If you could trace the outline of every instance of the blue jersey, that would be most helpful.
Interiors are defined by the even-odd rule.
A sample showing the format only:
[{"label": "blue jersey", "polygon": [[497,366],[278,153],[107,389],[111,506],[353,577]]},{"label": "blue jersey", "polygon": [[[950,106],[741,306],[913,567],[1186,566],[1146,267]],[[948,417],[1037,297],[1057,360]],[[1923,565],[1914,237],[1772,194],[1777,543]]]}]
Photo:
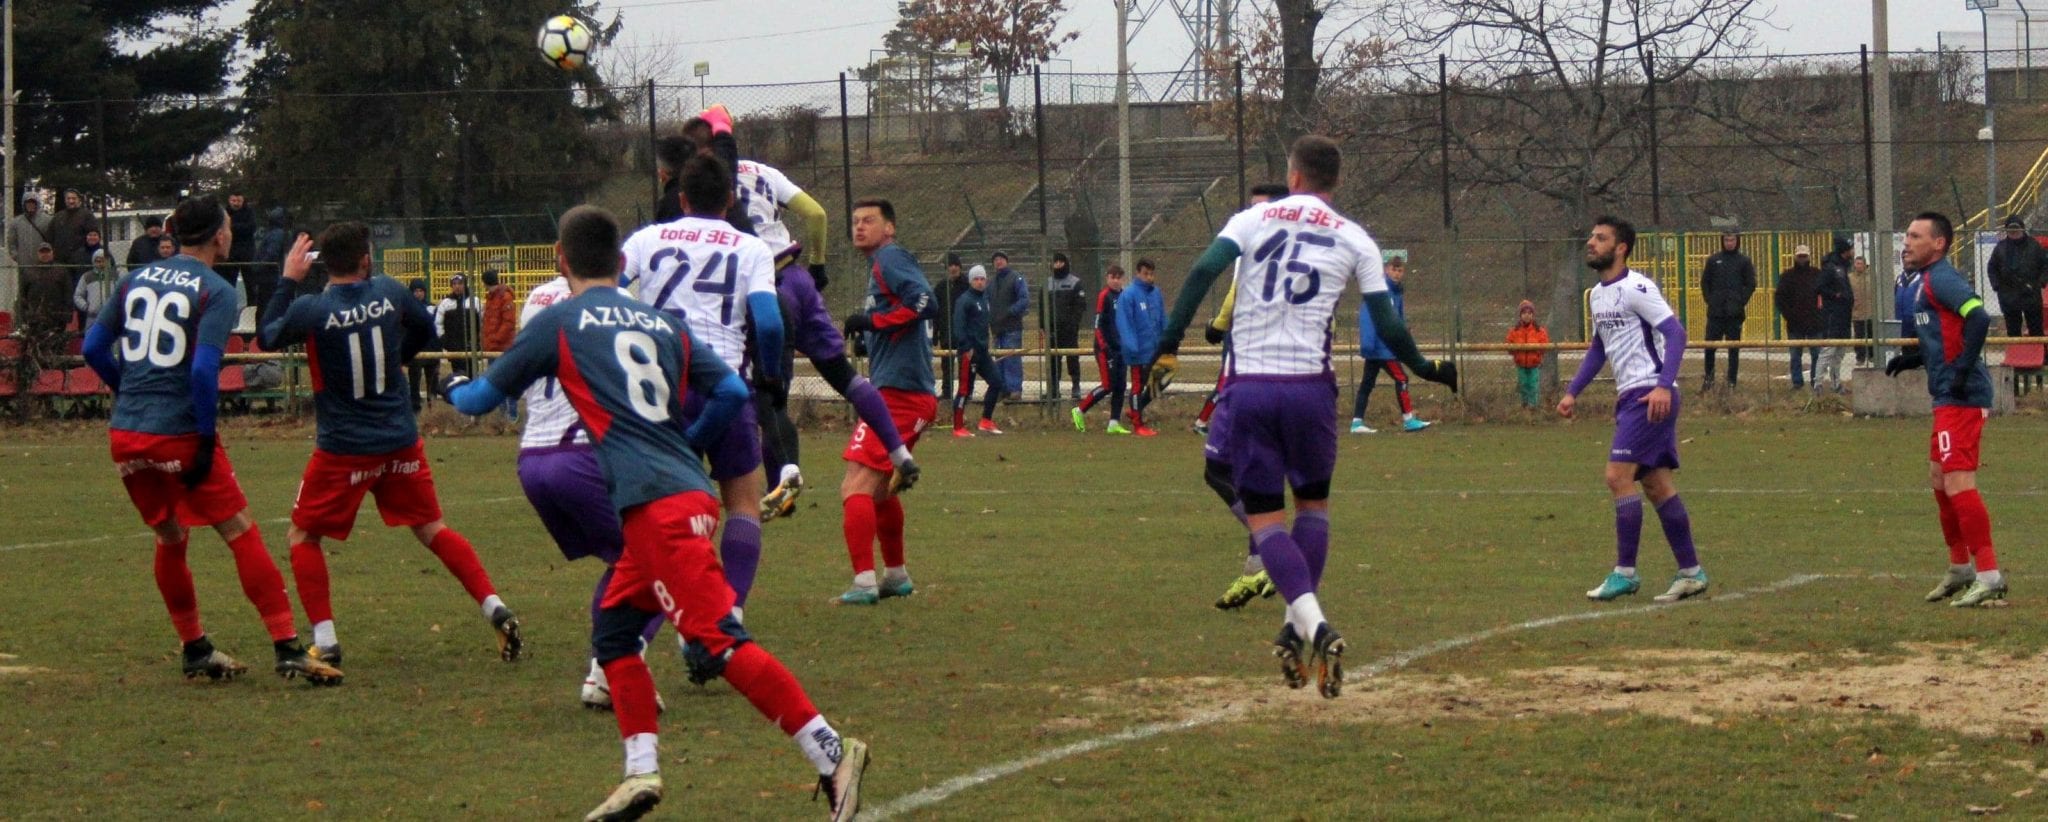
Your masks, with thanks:
[{"label": "blue jersey", "polygon": [[[1369,311],[1361,307],[1358,320],[1360,337],[1361,357],[1365,359],[1393,361],[1397,359],[1388,345],[1379,337]],[[1405,311],[1403,287],[1400,283],[1388,280],[1388,290],[1397,314],[1405,317]]]},{"label": "blue jersey", "polygon": [[1135,366],[1150,365],[1155,358],[1167,317],[1163,296],[1155,285],[1135,280],[1118,296],[1115,315],[1122,353],[1126,363]]},{"label": "blue jersey", "polygon": [[932,348],[923,320],[935,318],[938,309],[921,268],[911,254],[896,244],[891,243],[876,250],[871,258],[871,272],[865,309],[875,328],[868,336],[871,381],[877,386],[930,394],[936,390],[931,366]]},{"label": "blue jersey", "polygon": [[953,310],[952,325],[952,346],[957,350],[977,350],[985,353],[988,348],[991,311],[989,299],[986,290],[976,290],[971,287],[961,293]]},{"label": "blue jersey", "polygon": [[363,281],[329,286],[317,294],[296,295],[289,281],[282,282],[262,317],[261,342],[269,351],[304,342],[315,393],[318,448],[329,453],[344,455],[381,455],[409,447],[419,440],[404,365],[433,334],[433,323],[422,304],[412,298],[407,288],[389,277],[373,276]]},{"label": "blue jersey", "polygon": [[1981,299],[1953,266],[1943,258],[1925,271],[1915,304],[1914,329],[1919,340],[1933,405],[1990,408],[1993,397],[1989,372],[1981,356],[1973,363],[1963,392],[1958,394],[1953,391],[1957,358],[1964,352],[1964,319],[1969,304],[1982,305]]},{"label": "blue jersey", "polygon": [[194,355],[200,345],[223,349],[240,313],[240,302],[234,287],[204,263],[182,254],[135,269],[121,279],[95,322],[118,338],[116,349],[119,374],[111,428],[158,435],[184,435],[198,431],[191,374]]},{"label": "blue jersey", "polygon": [[554,376],[580,416],[606,476],[610,500],[619,511],[687,491],[712,491],[702,458],[688,443],[682,411],[687,391],[711,392],[734,373],[709,347],[698,342],[686,324],[612,287],[594,287],[568,300],[554,304],[532,318],[503,357],[494,362],[485,379],[505,396],[516,396],[535,381]]}]

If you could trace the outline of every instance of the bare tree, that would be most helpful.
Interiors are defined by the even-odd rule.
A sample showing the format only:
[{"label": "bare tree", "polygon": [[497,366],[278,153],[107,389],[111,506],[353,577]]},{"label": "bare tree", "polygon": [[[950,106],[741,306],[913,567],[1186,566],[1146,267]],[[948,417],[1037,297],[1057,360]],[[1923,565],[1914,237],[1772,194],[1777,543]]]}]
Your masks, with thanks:
[{"label": "bare tree", "polygon": [[1063,46],[1080,36],[1078,32],[1056,33],[1059,24],[1066,11],[1066,0],[929,0],[925,13],[912,27],[930,42],[965,44],[971,55],[996,75],[999,105],[1004,115],[1003,134],[1009,134],[1010,78],[1053,57]]}]

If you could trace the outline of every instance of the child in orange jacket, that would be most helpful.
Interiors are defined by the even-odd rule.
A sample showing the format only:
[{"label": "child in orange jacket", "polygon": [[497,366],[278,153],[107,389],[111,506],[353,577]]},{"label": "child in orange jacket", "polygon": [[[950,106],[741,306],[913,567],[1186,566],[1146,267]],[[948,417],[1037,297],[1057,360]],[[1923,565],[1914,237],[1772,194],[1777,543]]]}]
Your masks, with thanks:
[{"label": "child in orange jacket", "polygon": [[[1516,367],[1518,388],[1522,404],[1527,408],[1536,408],[1540,405],[1541,395],[1539,375],[1543,352],[1531,350],[1512,351],[1512,357]],[[1535,306],[1529,300],[1522,300],[1518,308],[1517,322],[1507,335],[1507,342],[1511,344],[1547,344],[1551,342],[1547,331],[1536,322]]]}]

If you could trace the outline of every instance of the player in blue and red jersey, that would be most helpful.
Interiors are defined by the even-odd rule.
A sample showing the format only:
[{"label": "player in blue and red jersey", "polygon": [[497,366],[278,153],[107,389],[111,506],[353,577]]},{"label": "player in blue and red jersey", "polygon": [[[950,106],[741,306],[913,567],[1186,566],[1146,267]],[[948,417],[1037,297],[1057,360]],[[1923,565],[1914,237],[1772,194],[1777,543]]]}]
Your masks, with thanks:
[{"label": "player in blue and red jersey", "polygon": [[183,671],[187,677],[232,678],[247,668],[213,646],[202,626],[187,556],[190,526],[212,526],[232,551],[245,595],[256,605],[275,647],[276,671],[287,678],[303,675],[316,684],[339,684],[342,672],[311,657],[298,641],[289,599],[281,575],[265,547],[216,430],[219,369],[225,344],[241,308],[235,290],[211,266],[226,256],[233,236],[226,211],[214,197],[202,196],[179,204],[168,228],[180,247],[177,255],[136,269],[123,277],[84,340],[84,357],[116,394],[110,433],[112,457],[133,504],[156,535],[155,579],[183,646]]},{"label": "player in blue and red jersey", "polygon": [[[841,488],[844,515],[843,530],[854,572],[854,583],[838,600],[845,604],[876,604],[881,598],[907,596],[915,591],[905,566],[904,511],[898,495],[916,476],[899,468],[898,451],[905,457],[936,418],[937,400],[931,363],[932,351],[925,323],[941,311],[913,255],[895,243],[895,213],[892,204],[879,198],[856,201],[853,211],[853,245],[871,260],[866,305],[844,321],[846,334],[866,333],[872,382],[878,387],[903,444],[893,449],[865,422],[857,426],[842,456],[848,466]],[[874,545],[879,541],[886,571],[878,586],[874,566]]]},{"label": "player in blue and red jersey", "polygon": [[1895,356],[1886,366],[1887,376],[1924,366],[1935,411],[1930,446],[1930,479],[1951,564],[1943,581],[1923,598],[1931,603],[1954,596],[1953,607],[1978,607],[2006,598],[2007,588],[1995,556],[1989,512],[1976,486],[1981,436],[1994,396],[1989,374],[1981,355],[1990,325],[1988,310],[1965,278],[1946,260],[1954,236],[1951,222],[1942,213],[1926,212],[1916,216],[1906,232],[1903,258],[1910,280],[1916,275],[1920,282],[1910,326],[1920,342],[1918,349]]},{"label": "player in blue and red jersey", "polygon": [[294,504],[289,535],[295,584],[313,627],[315,652],[325,661],[339,666],[342,651],[335,630],[328,570],[321,539],[348,539],[365,495],[373,495],[384,524],[405,527],[457,578],[498,634],[501,658],[516,660],[522,645],[519,622],[497,594],[471,543],[443,521],[430,466],[412,412],[405,365],[429,342],[434,327],[424,308],[398,281],[372,273],[368,226],[356,221],[330,225],[319,237],[319,257],[326,262],[328,285],[318,293],[300,293],[312,265],[313,239],[301,233],[282,263],[283,282],[262,314],[261,341],[266,351],[304,342],[315,395],[317,446],[305,469]]},{"label": "player in blue and red jersey", "polygon": [[[593,644],[607,678],[626,753],[625,780],[587,819],[635,819],[662,799],[657,750],[658,713],[653,680],[640,654],[642,629],[650,616],[666,615],[686,640],[685,657],[695,676],[722,677],[795,740],[816,769],[836,819],[852,818],[867,757],[865,743],[838,735],[817,711],[789,670],[754,642],[733,612],[734,596],[711,545],[721,510],[702,460],[703,449],[723,436],[750,400],[746,383],[695,336],[688,325],[635,299],[619,288],[620,230],[616,221],[600,208],[577,207],[561,217],[556,262],[567,274],[573,296],[537,314],[480,382],[450,381],[450,400],[462,413],[485,413],[539,380],[553,378],[574,406],[590,438],[623,528],[624,552],[615,566],[593,630]],[[683,409],[693,393],[704,396],[686,429]]]}]

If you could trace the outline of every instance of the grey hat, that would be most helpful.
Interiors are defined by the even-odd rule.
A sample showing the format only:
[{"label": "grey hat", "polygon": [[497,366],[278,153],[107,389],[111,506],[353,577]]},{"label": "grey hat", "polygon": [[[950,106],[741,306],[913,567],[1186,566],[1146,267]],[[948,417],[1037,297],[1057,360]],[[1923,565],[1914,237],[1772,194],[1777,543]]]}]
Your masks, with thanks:
[{"label": "grey hat", "polygon": [[969,269],[967,276],[968,280],[983,279],[987,279],[988,273],[985,267],[977,264]]},{"label": "grey hat", "polygon": [[23,192],[21,199],[22,203],[33,202],[39,202],[39,195],[33,190],[28,190]]}]

